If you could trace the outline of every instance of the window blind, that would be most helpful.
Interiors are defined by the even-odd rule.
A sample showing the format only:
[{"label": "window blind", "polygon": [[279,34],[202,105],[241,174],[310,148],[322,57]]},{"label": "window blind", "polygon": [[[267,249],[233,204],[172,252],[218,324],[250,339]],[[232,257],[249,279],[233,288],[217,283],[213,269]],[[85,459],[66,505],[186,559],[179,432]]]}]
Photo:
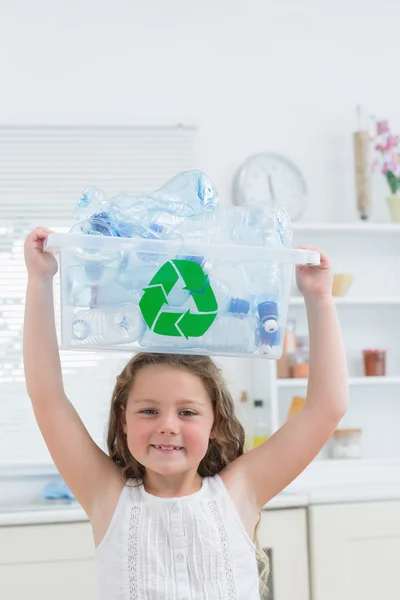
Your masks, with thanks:
[{"label": "window blind", "polygon": [[[44,127],[0,126],[0,464],[48,464],[51,459],[41,438],[25,388],[22,359],[22,337],[26,275],[23,257],[23,245],[26,236],[33,227],[40,224],[56,231],[67,232],[74,223],[73,211],[83,189],[90,185],[97,185],[109,196],[122,192],[141,193],[150,192],[161,186],[178,172],[195,167],[195,128],[182,126],[162,127]],[[113,353],[60,351],[66,393],[76,407],[90,433],[100,446],[104,448],[105,428],[111,394],[117,373],[129,358],[129,353]],[[54,285],[57,329],[59,335],[59,285],[57,276]]]}]

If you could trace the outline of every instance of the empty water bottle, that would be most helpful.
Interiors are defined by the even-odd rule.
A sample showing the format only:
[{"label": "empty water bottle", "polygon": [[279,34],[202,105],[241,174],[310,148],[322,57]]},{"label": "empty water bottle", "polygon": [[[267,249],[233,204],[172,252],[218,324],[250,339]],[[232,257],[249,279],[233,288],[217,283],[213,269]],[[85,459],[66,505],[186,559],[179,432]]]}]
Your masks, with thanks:
[{"label": "empty water bottle", "polygon": [[237,317],[243,317],[249,313],[250,307],[250,301],[244,298],[237,297],[233,297],[229,287],[220,282],[210,278],[210,282],[218,305],[218,312],[221,314],[225,314],[229,313]]},{"label": "empty water bottle", "polygon": [[230,315],[224,315],[217,318],[203,338],[202,343],[205,349],[223,354],[228,353],[245,353],[254,351],[256,347],[256,321],[255,317],[249,317],[245,319],[238,319],[234,316]]},{"label": "empty water bottle", "polygon": [[127,290],[122,288],[115,280],[107,285],[101,286],[97,285],[93,285],[76,288],[70,295],[70,305],[78,307],[88,307],[93,308],[98,307],[113,306],[118,304],[129,303],[139,304],[140,298],[140,292],[135,290]]},{"label": "empty water bottle", "polygon": [[188,214],[184,216],[190,216],[207,211],[217,211],[219,204],[219,198],[218,193],[213,183],[203,172],[196,170],[190,170],[179,174],[174,177],[162,187],[155,192],[152,197],[165,203],[175,202],[179,204],[183,201],[192,209],[192,215]]},{"label": "empty water bottle", "polygon": [[137,341],[141,334],[144,327],[144,323],[139,309],[135,304],[126,304],[105,308],[97,308],[82,310],[75,313],[72,324],[72,338],[75,342],[79,342],[86,345],[112,345],[125,344]]},{"label": "empty water bottle", "polygon": [[95,186],[91,186],[85,189],[74,210],[74,217],[79,220],[87,219],[89,217],[95,214],[107,213],[109,208],[109,200],[101,189]]}]

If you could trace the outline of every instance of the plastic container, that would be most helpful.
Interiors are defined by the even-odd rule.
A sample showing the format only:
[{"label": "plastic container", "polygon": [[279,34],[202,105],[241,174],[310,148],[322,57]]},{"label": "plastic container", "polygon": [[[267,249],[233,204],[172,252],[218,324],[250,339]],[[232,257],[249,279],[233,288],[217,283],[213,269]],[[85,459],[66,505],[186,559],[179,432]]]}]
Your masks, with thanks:
[{"label": "plastic container", "polygon": [[[46,241],[45,249],[58,255],[61,288],[61,346],[65,349],[91,349],[125,350],[130,352],[145,351],[194,354],[261,357],[277,360],[281,355],[287,319],[290,286],[294,265],[319,264],[319,252],[303,249],[205,244],[180,241],[123,238],[95,235],[51,233]],[[254,293],[244,287],[241,298],[235,300],[236,313],[232,308],[230,292],[237,293],[237,274],[256,272],[263,264],[280,275],[275,289],[262,289],[262,282],[258,282],[260,294],[264,294],[262,307],[254,302]],[[220,276],[225,264],[230,266],[228,280],[224,280],[222,294],[220,282],[213,279],[212,268],[216,266]],[[169,296],[184,290],[182,306],[171,306]],[[121,314],[121,305],[128,306],[128,315]],[[88,334],[85,324],[89,319],[92,326]],[[90,311],[96,311],[96,317],[89,317]],[[76,323],[80,318],[84,321],[79,328]],[[114,335],[116,326],[118,334],[125,331],[126,335]],[[89,293],[80,294],[86,287]],[[273,300],[265,300],[273,293]]]},{"label": "plastic container", "polygon": [[362,430],[357,428],[353,429],[339,429],[334,432],[331,439],[331,458],[336,459],[343,459],[347,458],[352,459],[361,457],[361,438]]}]

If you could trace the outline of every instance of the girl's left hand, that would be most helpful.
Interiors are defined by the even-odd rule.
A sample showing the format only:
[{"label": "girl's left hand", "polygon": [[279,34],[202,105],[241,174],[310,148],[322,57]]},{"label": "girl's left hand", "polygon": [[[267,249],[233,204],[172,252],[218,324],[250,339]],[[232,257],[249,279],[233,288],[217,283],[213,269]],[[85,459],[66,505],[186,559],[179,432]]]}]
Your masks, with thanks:
[{"label": "girl's left hand", "polygon": [[320,254],[321,264],[317,266],[303,265],[296,266],[296,280],[298,288],[305,298],[323,298],[332,296],[333,274],[331,263],[328,257],[320,249],[310,245],[302,245],[297,247],[301,249],[317,250]]}]

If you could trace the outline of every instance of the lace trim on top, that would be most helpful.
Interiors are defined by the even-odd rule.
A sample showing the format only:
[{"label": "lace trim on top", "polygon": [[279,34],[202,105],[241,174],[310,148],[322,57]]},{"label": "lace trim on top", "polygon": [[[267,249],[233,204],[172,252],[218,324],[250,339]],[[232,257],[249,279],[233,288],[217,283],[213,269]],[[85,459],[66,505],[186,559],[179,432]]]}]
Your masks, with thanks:
[{"label": "lace trim on top", "polygon": [[141,510],[140,506],[134,505],[131,511],[129,526],[128,556],[128,571],[130,600],[139,600],[138,592],[137,577],[138,553],[138,529]]},{"label": "lace trim on top", "polygon": [[216,523],[220,537],[222,546],[223,555],[226,577],[228,592],[227,600],[236,600],[236,593],[233,573],[228,548],[227,534],[226,529],[220,514],[216,501],[210,501],[209,505]]}]

